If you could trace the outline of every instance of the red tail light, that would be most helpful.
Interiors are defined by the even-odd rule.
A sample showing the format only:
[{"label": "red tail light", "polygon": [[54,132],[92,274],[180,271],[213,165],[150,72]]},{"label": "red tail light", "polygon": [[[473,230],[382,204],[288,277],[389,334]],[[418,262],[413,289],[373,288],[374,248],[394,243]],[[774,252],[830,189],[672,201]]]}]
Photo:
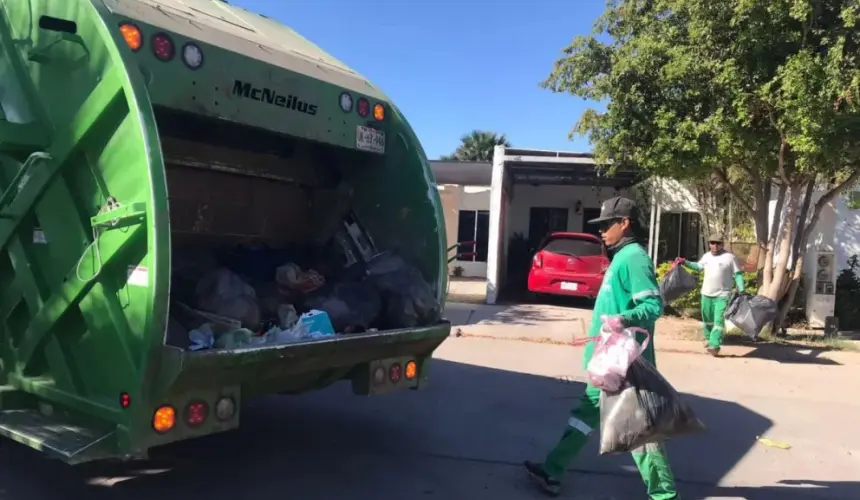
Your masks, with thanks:
[{"label": "red tail light", "polygon": [[187,424],[191,427],[196,427],[202,425],[207,419],[209,410],[207,403],[200,401],[193,401],[187,405],[185,415]]},{"label": "red tail light", "polygon": [[536,253],[533,259],[533,266],[539,268],[541,268],[543,263],[542,262],[542,256],[540,252]]}]

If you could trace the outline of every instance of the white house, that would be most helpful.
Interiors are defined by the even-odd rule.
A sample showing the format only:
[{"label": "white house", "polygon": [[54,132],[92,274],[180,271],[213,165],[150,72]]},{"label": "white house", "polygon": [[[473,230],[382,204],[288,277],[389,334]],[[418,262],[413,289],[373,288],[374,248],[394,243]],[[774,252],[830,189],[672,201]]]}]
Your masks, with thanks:
[{"label": "white house", "polygon": [[[451,269],[461,268],[463,276],[487,278],[487,303],[495,303],[506,282],[510,245],[519,235],[533,248],[549,231],[596,232],[597,228],[584,222],[598,216],[602,200],[621,195],[640,200],[652,214],[651,227],[661,228],[656,237],[648,240],[658,242],[657,249],[648,248],[656,262],[677,257],[697,258],[703,249],[701,224],[694,195],[674,181],[646,179],[637,171],[619,169],[612,177],[600,170],[591,155],[582,153],[505,148],[497,146],[493,163],[471,162],[430,161],[444,209],[448,246],[463,242],[475,242],[474,248],[470,245],[461,245],[459,253],[474,251],[474,255],[460,257],[450,264]],[[647,201],[640,195],[642,187],[649,195]]]},{"label": "white house", "polygon": [[[854,190],[837,197],[823,208],[818,221],[814,227],[807,244],[806,255],[803,265],[803,270],[807,320],[812,327],[823,328],[827,317],[834,315],[835,296],[837,292],[836,279],[843,270],[849,267],[848,262],[851,257],[860,255],[860,191]],[[813,193],[811,200],[812,206],[824,196],[824,191]],[[769,221],[773,220],[776,201],[772,199],[769,212]],[[784,223],[785,211],[780,219]]]}]

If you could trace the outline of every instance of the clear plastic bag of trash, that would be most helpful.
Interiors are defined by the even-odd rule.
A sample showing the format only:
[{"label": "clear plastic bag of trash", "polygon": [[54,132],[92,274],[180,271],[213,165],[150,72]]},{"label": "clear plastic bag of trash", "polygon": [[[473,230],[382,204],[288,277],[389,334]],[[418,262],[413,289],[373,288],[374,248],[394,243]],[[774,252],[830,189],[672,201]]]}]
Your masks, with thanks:
[{"label": "clear plastic bag of trash", "polygon": [[392,252],[382,252],[371,259],[367,265],[368,278],[379,290],[385,294],[386,306],[386,317],[389,328],[408,327],[433,324],[441,318],[441,307],[431,287],[425,280],[417,268],[411,265],[401,256]]},{"label": "clear plastic bag of trash", "polygon": [[321,293],[308,299],[304,303],[306,307],[326,312],[329,317],[336,332],[351,333],[358,331],[366,331],[378,317],[382,309],[382,300],[379,293],[371,284],[364,282],[342,282],[333,286],[328,293]]},{"label": "clear plastic bag of trash", "polygon": [[778,306],[777,302],[769,298],[757,295],[753,296],[745,293],[737,293],[732,296],[726,309],[725,318],[739,329],[748,337],[756,339],[764,327],[775,320],[778,312]]},{"label": "clear plastic bag of trash", "polygon": [[698,287],[698,279],[681,265],[675,265],[664,277],[659,286],[661,294],[665,304],[669,304],[674,301],[686,295]]},{"label": "clear plastic bag of trash", "polygon": [[220,268],[203,277],[198,283],[196,289],[197,307],[203,311],[239,320],[244,327],[254,329],[258,328],[260,321],[260,310],[254,288],[247,284],[237,275],[228,269]]},{"label": "clear plastic bag of trash", "polygon": [[[595,387],[608,392],[617,392],[623,386],[627,372],[632,363],[644,352],[650,339],[650,335],[646,330],[639,328],[630,328],[620,331],[615,331],[611,329],[602,330],[595,340],[595,350],[587,366],[587,374],[589,383]],[[641,345],[636,338],[637,333],[645,334],[645,339]]]},{"label": "clear plastic bag of trash", "polygon": [[669,439],[705,431],[705,426],[692,409],[672,386],[656,369],[653,365],[640,356],[629,366],[623,388],[616,392],[600,391],[600,436],[599,455],[633,451],[647,444],[662,442]]}]

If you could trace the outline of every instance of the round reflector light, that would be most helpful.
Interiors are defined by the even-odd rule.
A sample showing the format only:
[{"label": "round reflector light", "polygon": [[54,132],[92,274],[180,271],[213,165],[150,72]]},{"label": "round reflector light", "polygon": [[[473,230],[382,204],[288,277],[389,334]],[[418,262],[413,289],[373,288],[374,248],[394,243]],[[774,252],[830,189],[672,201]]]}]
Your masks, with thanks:
[{"label": "round reflector light", "polygon": [[409,361],[405,366],[405,376],[407,380],[413,380],[417,375],[417,363],[414,361]]},{"label": "round reflector light", "polygon": [[172,60],[175,54],[175,48],[173,42],[167,34],[163,33],[157,33],[152,38],[152,49],[156,58],[164,62],[168,62]]},{"label": "round reflector light", "polygon": [[385,107],[380,103],[376,103],[373,108],[373,116],[375,120],[379,121],[383,121],[385,117]]},{"label": "round reflector light", "polygon": [[383,384],[385,381],[385,374],[386,376],[385,370],[381,365],[374,370],[373,377],[373,382],[377,385]]},{"label": "round reflector light", "polygon": [[364,98],[359,98],[357,102],[357,111],[359,115],[363,118],[369,117],[370,112],[370,106],[368,101]]},{"label": "round reflector light", "polygon": [[389,378],[391,382],[395,383],[399,381],[402,377],[402,369],[399,363],[395,363],[390,366],[389,371]]},{"label": "round reflector light", "polygon": [[340,95],[339,102],[342,111],[349,113],[353,107],[353,99],[351,95],[347,92],[344,92]]},{"label": "round reflector light", "polygon": [[165,433],[171,430],[175,426],[176,418],[176,411],[171,405],[165,405],[158,408],[155,412],[153,417],[152,426],[155,431],[161,433]]},{"label": "round reflector light", "polygon": [[234,400],[230,397],[222,397],[216,404],[215,413],[217,419],[223,421],[232,418],[236,411],[236,405]]},{"label": "round reflector light", "polygon": [[183,61],[188,68],[195,70],[199,68],[203,65],[204,59],[203,53],[199,46],[193,43],[188,43],[184,45],[182,52],[182,57]]},{"label": "round reflector light", "polygon": [[120,25],[120,31],[127,45],[132,51],[137,52],[142,47],[143,43],[142,35],[140,30],[136,25],[129,23],[124,23]]},{"label": "round reflector light", "polygon": [[192,427],[196,427],[202,425],[207,420],[209,409],[207,403],[200,401],[192,401],[186,406],[185,416],[187,424]]},{"label": "round reflector light", "polygon": [[126,408],[130,407],[131,403],[131,399],[129,394],[125,392],[123,392],[120,396],[120,404],[122,408]]}]

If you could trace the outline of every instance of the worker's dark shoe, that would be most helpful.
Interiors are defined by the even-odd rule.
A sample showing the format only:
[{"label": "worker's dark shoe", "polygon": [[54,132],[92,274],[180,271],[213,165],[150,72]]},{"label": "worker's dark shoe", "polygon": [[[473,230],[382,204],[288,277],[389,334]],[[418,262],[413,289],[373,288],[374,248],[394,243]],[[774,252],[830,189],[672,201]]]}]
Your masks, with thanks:
[{"label": "worker's dark shoe", "polygon": [[542,464],[525,461],[524,466],[532,480],[546,493],[552,496],[558,496],[561,491],[561,485],[560,481],[551,478],[545,471]]},{"label": "worker's dark shoe", "polygon": [[707,348],[707,352],[711,355],[715,357],[719,356],[720,348],[718,347],[713,347],[709,345]]}]

